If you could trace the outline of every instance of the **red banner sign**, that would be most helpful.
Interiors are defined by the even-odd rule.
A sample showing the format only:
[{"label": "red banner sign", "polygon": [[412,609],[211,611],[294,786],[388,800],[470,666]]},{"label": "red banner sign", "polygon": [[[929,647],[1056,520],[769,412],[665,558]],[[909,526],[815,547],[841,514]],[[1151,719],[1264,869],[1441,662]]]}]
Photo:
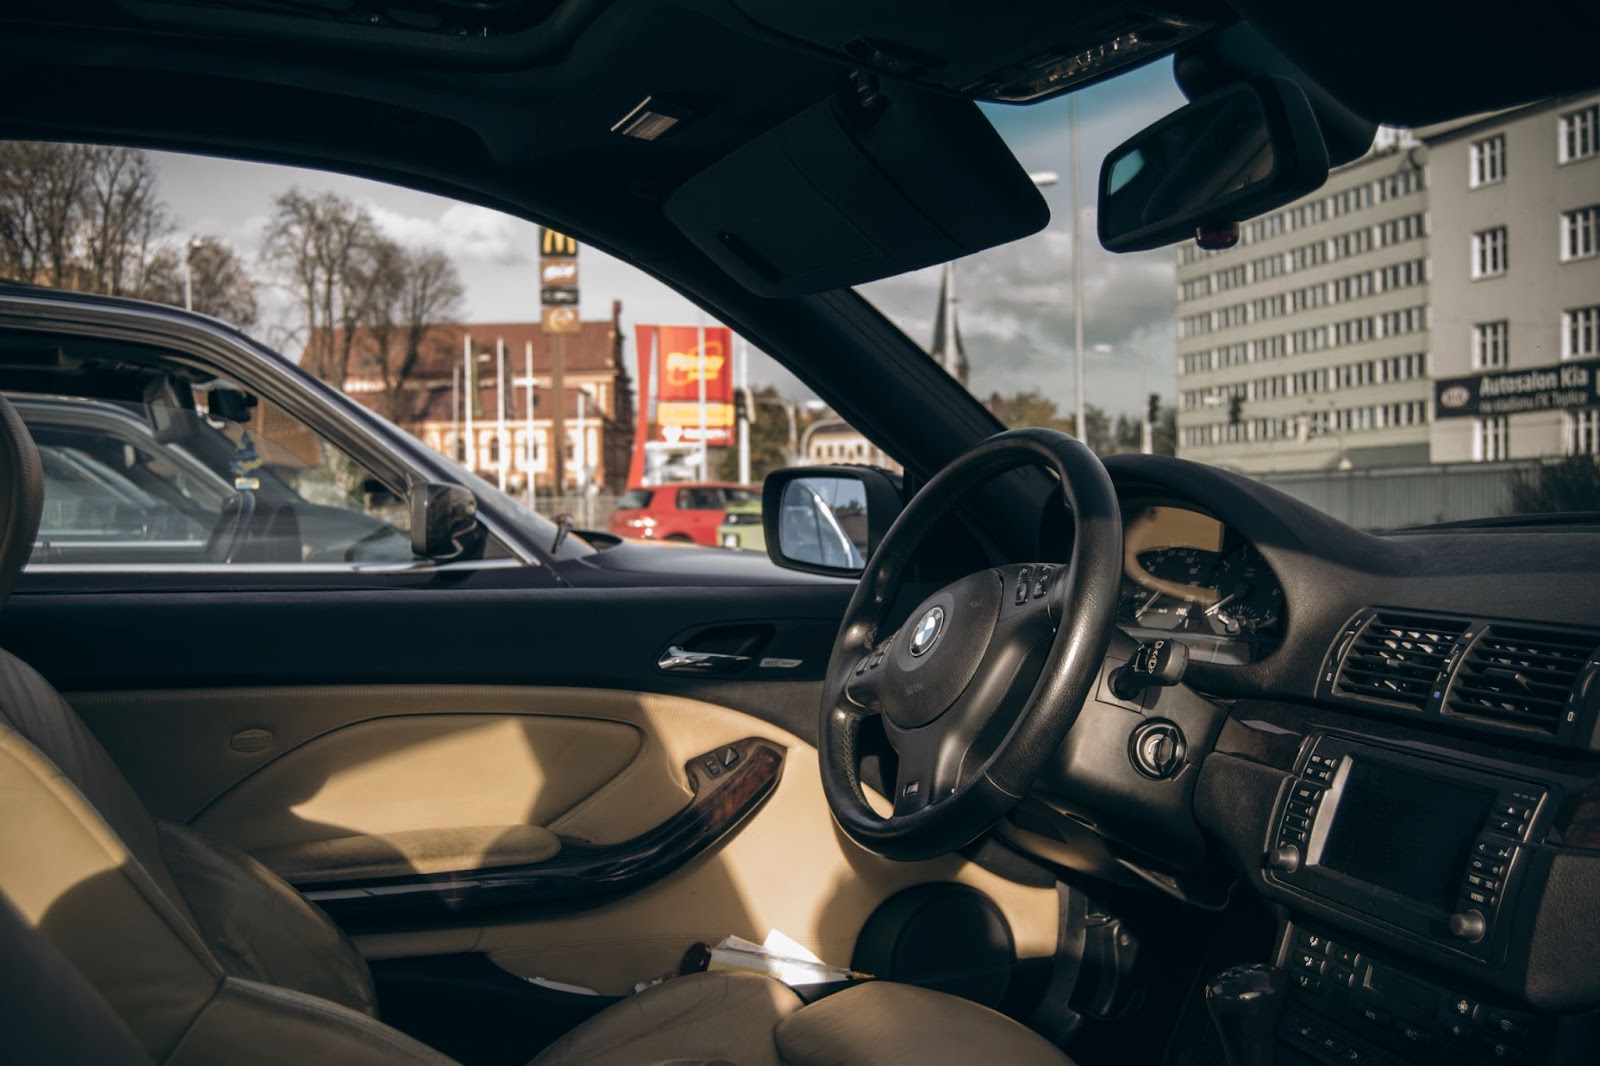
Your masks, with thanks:
[{"label": "red banner sign", "polygon": [[702,357],[700,346],[701,329],[691,326],[660,326],[658,332],[659,374],[657,418],[660,439],[673,443],[699,443],[701,424],[701,380],[703,372],[706,437],[707,445],[726,445],[730,440],[734,421],[733,402],[732,333],[728,327],[708,327],[703,330],[705,349]]}]

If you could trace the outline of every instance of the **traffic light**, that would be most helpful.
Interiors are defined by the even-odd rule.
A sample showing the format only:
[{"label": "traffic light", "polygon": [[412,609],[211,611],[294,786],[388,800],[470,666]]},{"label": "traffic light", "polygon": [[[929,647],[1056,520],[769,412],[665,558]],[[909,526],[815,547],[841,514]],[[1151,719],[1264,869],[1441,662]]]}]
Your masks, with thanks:
[{"label": "traffic light", "polygon": [[746,391],[742,389],[735,389],[734,394],[734,414],[737,422],[748,421],[749,413]]},{"label": "traffic light", "polygon": [[1243,399],[1242,395],[1235,393],[1229,398],[1228,425],[1237,426],[1243,424],[1242,407]]},{"label": "traffic light", "polygon": [[1147,420],[1151,425],[1155,425],[1159,420],[1159,416],[1161,404],[1161,399],[1160,394],[1152,392],[1148,395],[1147,416]]}]

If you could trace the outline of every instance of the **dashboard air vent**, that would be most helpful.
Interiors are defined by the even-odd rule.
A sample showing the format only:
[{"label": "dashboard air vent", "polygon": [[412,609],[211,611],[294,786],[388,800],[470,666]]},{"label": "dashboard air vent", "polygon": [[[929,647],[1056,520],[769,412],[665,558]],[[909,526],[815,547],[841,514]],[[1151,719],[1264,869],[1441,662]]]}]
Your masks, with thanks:
[{"label": "dashboard air vent", "polygon": [[1407,614],[1377,612],[1368,620],[1352,642],[1342,662],[1334,688],[1339,695],[1361,699],[1373,699],[1423,709],[1440,686],[1444,667],[1467,625],[1466,621]]},{"label": "dashboard air vent", "polygon": [[1566,711],[1570,694],[1600,642],[1592,635],[1494,625],[1485,630],[1469,649],[1455,676],[1447,701],[1447,712],[1496,720],[1553,734],[1558,731]]}]

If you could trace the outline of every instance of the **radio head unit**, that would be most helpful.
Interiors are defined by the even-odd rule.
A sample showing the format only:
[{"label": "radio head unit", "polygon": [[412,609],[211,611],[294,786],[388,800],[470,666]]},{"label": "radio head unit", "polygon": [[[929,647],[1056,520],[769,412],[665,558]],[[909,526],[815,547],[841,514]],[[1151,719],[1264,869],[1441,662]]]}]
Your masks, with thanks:
[{"label": "radio head unit", "polygon": [[1316,737],[1275,821],[1274,845],[1267,854],[1268,878],[1338,907],[1401,929],[1481,962],[1498,961],[1497,918],[1511,912],[1526,864],[1523,845],[1533,839],[1546,803],[1546,789],[1449,762],[1428,759],[1325,733]]}]

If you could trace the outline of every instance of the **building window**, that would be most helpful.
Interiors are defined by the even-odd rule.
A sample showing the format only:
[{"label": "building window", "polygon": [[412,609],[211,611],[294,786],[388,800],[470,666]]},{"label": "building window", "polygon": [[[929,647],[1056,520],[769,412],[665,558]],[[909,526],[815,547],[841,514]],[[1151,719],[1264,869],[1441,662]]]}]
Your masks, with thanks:
[{"label": "building window", "polygon": [[1507,417],[1501,416],[1475,419],[1474,428],[1473,457],[1475,461],[1493,461],[1502,460],[1507,457]]},{"label": "building window", "polygon": [[1508,240],[1506,227],[1502,226],[1474,233],[1472,239],[1472,277],[1476,279],[1496,276],[1504,274],[1508,264]]},{"label": "building window", "polygon": [[1505,165],[1506,145],[1504,133],[1496,135],[1473,143],[1470,149],[1470,187],[1476,188],[1502,181],[1505,175]]},{"label": "building window", "polygon": [[1561,261],[1565,262],[1595,257],[1600,251],[1600,204],[1562,213]]},{"label": "building window", "polygon": [[1567,359],[1600,355],[1600,306],[1564,310],[1562,318],[1562,358]]},{"label": "building window", "polygon": [[1474,324],[1473,329],[1472,369],[1492,369],[1506,366],[1508,354],[1508,321],[1499,321]]},{"label": "building window", "polygon": [[1559,122],[1558,152],[1560,163],[1566,164],[1595,156],[1600,150],[1600,103],[1561,116]]},{"label": "building window", "polygon": [[1591,408],[1566,412],[1563,416],[1563,427],[1564,447],[1567,455],[1600,455],[1600,409]]}]

